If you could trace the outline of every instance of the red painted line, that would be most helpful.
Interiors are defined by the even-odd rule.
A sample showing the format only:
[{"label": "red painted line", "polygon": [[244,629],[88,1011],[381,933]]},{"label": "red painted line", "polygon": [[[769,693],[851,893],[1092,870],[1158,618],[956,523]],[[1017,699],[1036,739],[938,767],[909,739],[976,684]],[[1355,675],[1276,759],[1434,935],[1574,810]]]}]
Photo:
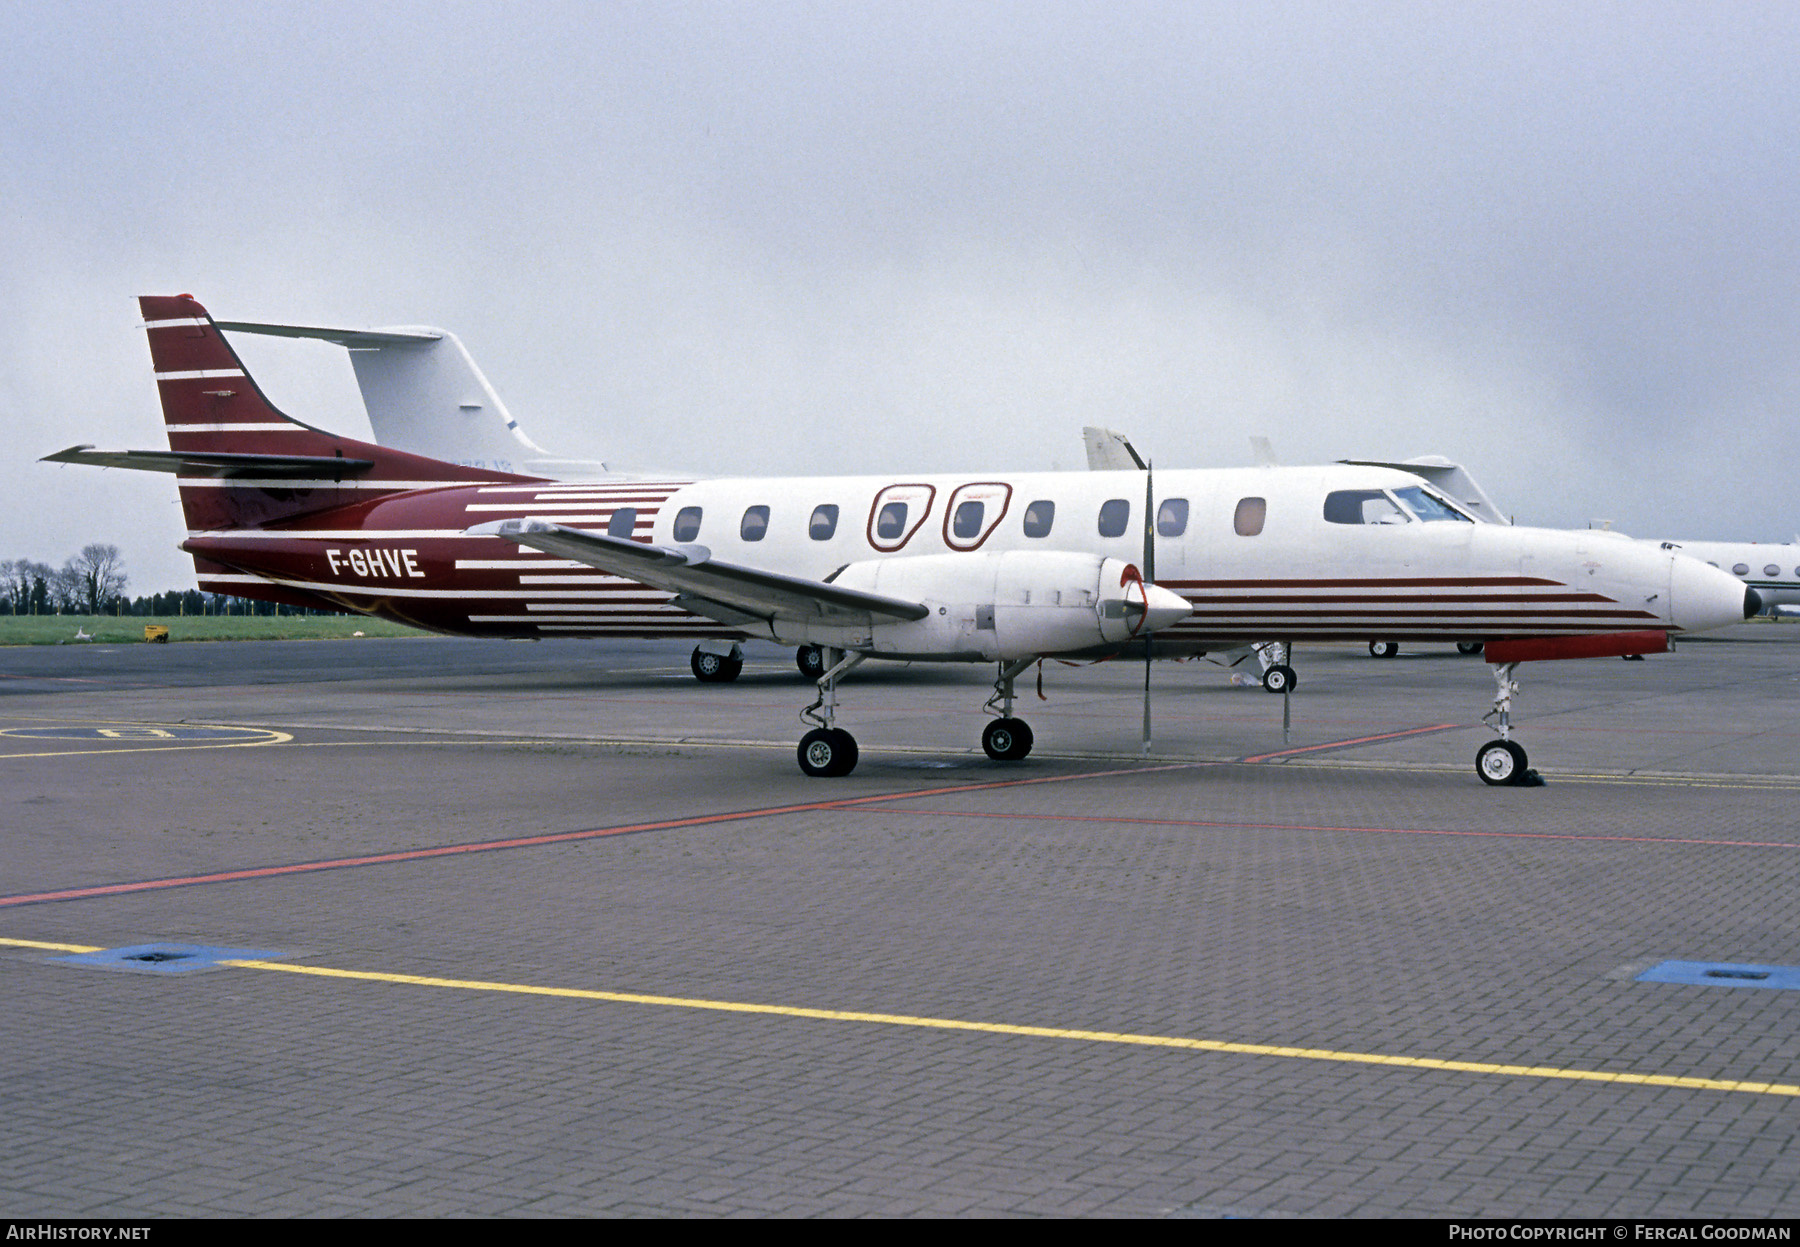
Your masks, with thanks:
[{"label": "red painted line", "polygon": [[1483,837],[1710,846],[1800,849],[1800,843],[1561,833],[1539,833],[1495,831],[1316,825],[1219,821],[1146,819],[1098,815],[1047,814],[926,809],[893,811],[897,813],[944,817],[1109,823],[1124,825],[1372,834],[1417,835],[1460,837]]},{"label": "red painted line", "polygon": [[308,862],[249,868],[186,876],[106,884],[0,897],[0,907],[88,898],[428,859],[471,853],[530,847],[647,832],[750,820],[789,814],[841,809],[947,794],[1122,776],[1191,768],[1209,764],[1186,762],[1154,766],[943,786],[913,791],[778,806],[584,830],[431,847]]},{"label": "red painted line", "polygon": [[1400,731],[1336,741],[1272,752],[1265,754],[1244,757],[1236,760],[1241,763],[1259,763],[1275,758],[1400,738],[1457,729],[1463,725],[1432,725]]}]

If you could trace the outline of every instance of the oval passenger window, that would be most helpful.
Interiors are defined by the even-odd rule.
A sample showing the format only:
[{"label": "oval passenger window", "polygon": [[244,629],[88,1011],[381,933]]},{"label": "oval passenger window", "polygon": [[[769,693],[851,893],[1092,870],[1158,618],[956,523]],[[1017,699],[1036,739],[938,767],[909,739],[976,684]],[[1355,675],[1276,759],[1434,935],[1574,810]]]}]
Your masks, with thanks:
[{"label": "oval passenger window", "polygon": [[1266,518],[1266,499],[1259,497],[1249,497],[1239,500],[1234,515],[1234,531],[1241,536],[1257,536],[1263,531]]},{"label": "oval passenger window", "polygon": [[838,505],[824,504],[814,508],[809,524],[809,534],[812,540],[819,541],[829,540],[835,533],[839,515]]},{"label": "oval passenger window", "polygon": [[960,539],[966,540],[974,538],[980,535],[985,508],[981,501],[971,500],[964,502],[958,506],[953,518],[952,527],[953,534]]},{"label": "oval passenger window", "polygon": [[1029,538],[1042,538],[1049,535],[1054,521],[1055,505],[1051,500],[1039,500],[1031,503],[1025,509],[1023,523],[1023,534]]},{"label": "oval passenger window", "polygon": [[1099,535],[1106,538],[1115,538],[1123,535],[1129,525],[1130,505],[1128,501],[1123,499],[1114,499],[1104,502],[1099,512],[1098,523]]},{"label": "oval passenger window", "polygon": [[759,541],[765,536],[769,520],[770,508],[765,505],[750,506],[745,512],[740,527],[740,538],[747,542]]},{"label": "oval passenger window", "polygon": [[1160,504],[1157,512],[1156,527],[1158,534],[1165,537],[1178,537],[1184,534],[1188,521],[1189,508],[1187,498],[1168,498]]},{"label": "oval passenger window", "polygon": [[1740,577],[1748,574],[1750,569],[1748,565],[1744,563],[1738,563],[1733,566],[1732,573]]},{"label": "oval passenger window", "polygon": [[703,509],[699,507],[685,507],[678,512],[674,522],[672,533],[677,542],[692,542],[698,537]]},{"label": "oval passenger window", "polygon": [[900,537],[904,533],[908,509],[907,504],[903,502],[890,502],[882,507],[876,522],[876,533],[881,539],[890,540]]}]

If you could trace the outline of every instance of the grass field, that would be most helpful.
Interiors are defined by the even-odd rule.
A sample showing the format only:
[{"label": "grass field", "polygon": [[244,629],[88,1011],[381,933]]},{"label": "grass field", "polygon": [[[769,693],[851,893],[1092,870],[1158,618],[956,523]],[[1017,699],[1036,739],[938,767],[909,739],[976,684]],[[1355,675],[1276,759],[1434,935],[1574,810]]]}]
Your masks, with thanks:
[{"label": "grass field", "polygon": [[421,637],[432,635],[409,627],[366,617],[322,616],[179,616],[175,617],[62,615],[58,616],[0,616],[0,646],[75,643],[78,629],[96,642],[143,642],[145,625],[159,625],[169,628],[170,642],[317,639],[349,639],[359,633],[368,637]]}]

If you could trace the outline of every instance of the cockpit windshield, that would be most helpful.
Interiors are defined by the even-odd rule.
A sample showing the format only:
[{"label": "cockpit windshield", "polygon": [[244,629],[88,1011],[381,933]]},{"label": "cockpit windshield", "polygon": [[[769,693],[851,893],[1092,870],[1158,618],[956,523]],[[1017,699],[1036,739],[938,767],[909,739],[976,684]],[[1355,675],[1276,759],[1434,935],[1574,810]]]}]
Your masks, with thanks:
[{"label": "cockpit windshield", "polygon": [[1471,518],[1436,495],[1421,487],[1409,487],[1393,491],[1400,501],[1421,520],[1426,522],[1443,521],[1474,522]]}]

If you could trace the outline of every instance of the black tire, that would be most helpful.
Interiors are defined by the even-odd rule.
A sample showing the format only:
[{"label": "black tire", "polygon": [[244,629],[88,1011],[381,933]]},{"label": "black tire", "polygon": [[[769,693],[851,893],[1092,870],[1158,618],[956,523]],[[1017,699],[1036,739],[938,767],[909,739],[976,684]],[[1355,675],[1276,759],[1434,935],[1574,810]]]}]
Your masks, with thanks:
[{"label": "black tire", "polygon": [[1494,740],[1487,743],[1478,750],[1476,768],[1482,780],[1492,786],[1520,786],[1529,782],[1527,776],[1536,776],[1528,769],[1526,752],[1522,747],[1511,741]]},{"label": "black tire", "polygon": [[742,669],[742,659],[708,652],[696,648],[691,655],[690,666],[695,677],[702,683],[729,682],[737,679]]},{"label": "black tire", "polygon": [[1014,718],[1000,718],[989,722],[982,732],[982,746],[987,756],[996,761],[1019,761],[1029,755],[1034,743],[1034,736],[1029,726],[1022,720]]},{"label": "black tire", "polygon": [[1368,647],[1370,655],[1377,658],[1394,658],[1399,652],[1399,646],[1397,642],[1387,641],[1371,641]]},{"label": "black tire", "polygon": [[841,777],[849,774],[857,764],[859,751],[854,738],[845,730],[819,728],[807,733],[798,745],[797,754],[800,769],[810,777]]},{"label": "black tire", "polygon": [[1266,691],[1272,694],[1290,693],[1297,685],[1297,675],[1292,668],[1284,664],[1276,664],[1265,671],[1262,677],[1262,685]]},{"label": "black tire", "polygon": [[824,675],[826,668],[822,647],[815,645],[806,645],[798,648],[796,652],[796,664],[801,674],[808,679],[816,680]]},{"label": "black tire", "polygon": [[1456,647],[1459,653],[1466,656],[1472,656],[1479,655],[1483,652],[1484,644],[1478,641],[1463,641],[1457,643]]}]

